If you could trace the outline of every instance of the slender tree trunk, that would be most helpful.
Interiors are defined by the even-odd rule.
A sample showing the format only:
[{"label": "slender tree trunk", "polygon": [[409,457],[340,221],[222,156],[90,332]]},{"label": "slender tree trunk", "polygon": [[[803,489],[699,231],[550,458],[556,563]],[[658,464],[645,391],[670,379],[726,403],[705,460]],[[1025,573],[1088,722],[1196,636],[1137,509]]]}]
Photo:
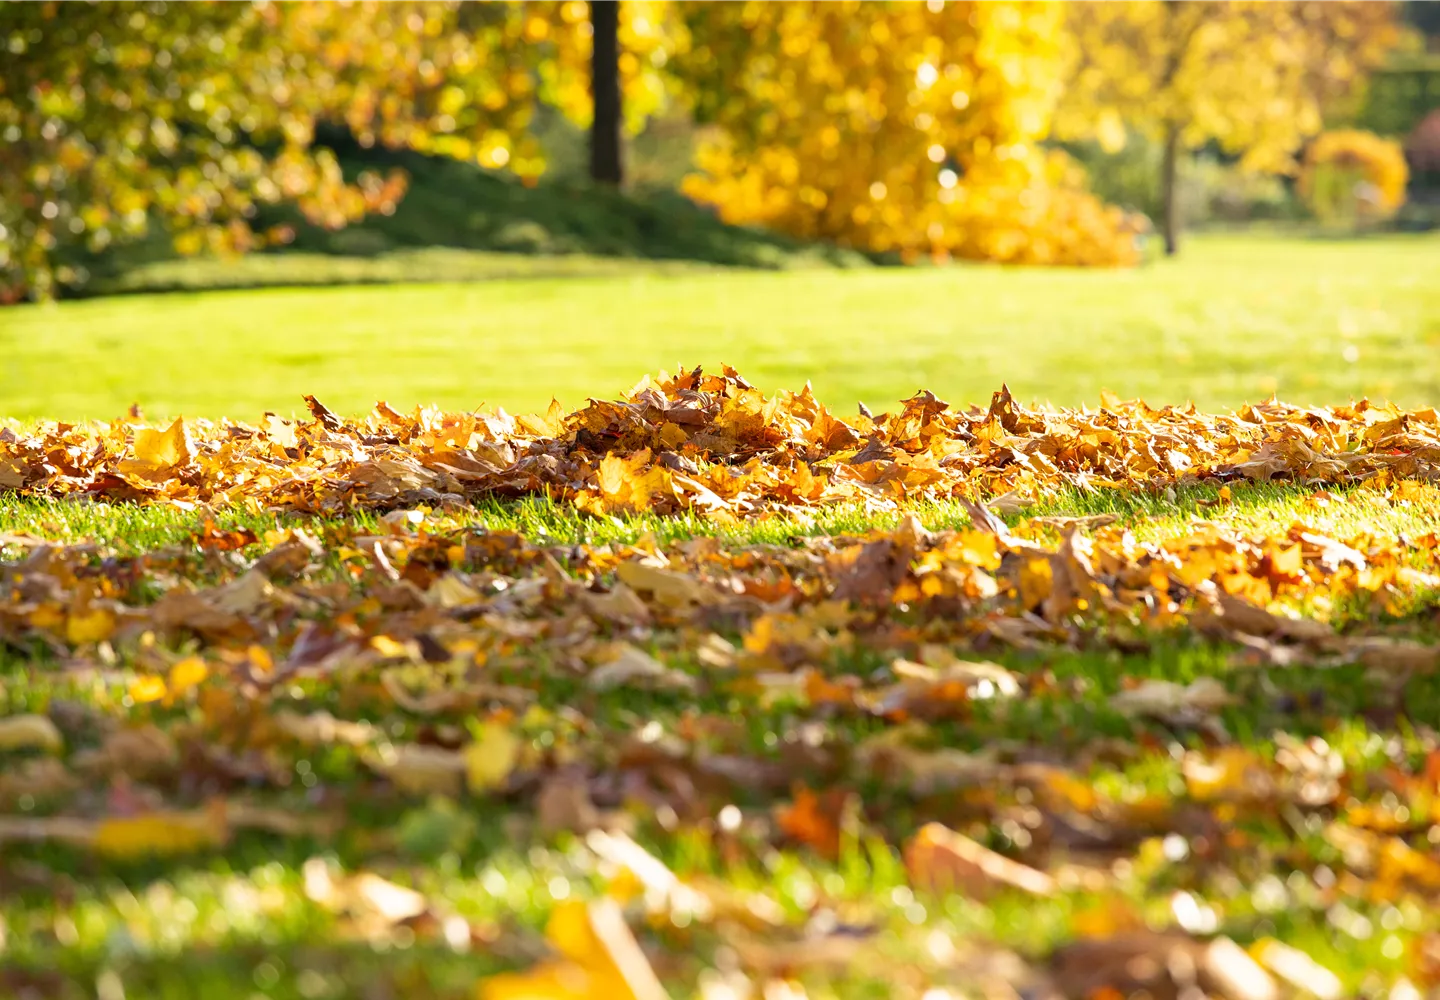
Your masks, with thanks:
[{"label": "slender tree trunk", "polygon": [[1178,251],[1178,240],[1180,228],[1178,193],[1178,163],[1181,152],[1178,126],[1172,124],[1167,127],[1162,164],[1162,231],[1166,256],[1174,256]]},{"label": "slender tree trunk", "polygon": [[618,40],[619,0],[590,0],[589,7],[593,36],[591,83],[594,110],[590,141],[590,177],[597,183],[618,186],[623,178],[621,134],[622,118],[619,72],[619,44]]}]

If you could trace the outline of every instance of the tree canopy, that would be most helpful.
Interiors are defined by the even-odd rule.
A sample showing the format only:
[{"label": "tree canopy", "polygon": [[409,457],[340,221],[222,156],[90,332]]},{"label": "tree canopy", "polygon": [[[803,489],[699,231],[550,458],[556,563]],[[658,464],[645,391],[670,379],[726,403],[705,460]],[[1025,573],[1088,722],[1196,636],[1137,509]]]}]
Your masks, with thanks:
[{"label": "tree canopy", "polygon": [[1251,2],[1247,0],[1127,0],[1113,3],[1083,3],[1066,5],[1068,74],[1054,125],[1063,137],[1094,137],[1112,149],[1124,144],[1127,128],[1166,145],[1167,237],[1174,241],[1173,178],[1180,153],[1214,141],[1252,168],[1286,172],[1300,143],[1321,131],[1325,105],[1381,59],[1396,37],[1394,4],[1386,2]]},{"label": "tree canopy", "polygon": [[[1041,145],[1052,133],[1121,142],[1128,129],[1169,143],[1172,177],[1177,154],[1213,140],[1259,169],[1284,169],[1300,142],[1319,130],[1326,102],[1378,60],[1395,35],[1392,4],[1193,0],[1061,5],[1033,0],[810,4],[705,4],[660,0],[624,0],[619,6],[614,60],[622,115],[631,132],[673,101],[711,128],[685,190],[731,219],[875,251],[1049,263],[1117,264],[1134,256],[1127,219],[1086,192],[1079,168]],[[400,4],[102,2],[5,4],[0,17],[0,288],[43,298],[66,273],[67,247],[100,250],[162,221],[185,252],[245,250],[285,235],[253,230],[257,204],[292,199],[312,222],[338,227],[369,211],[389,211],[404,190],[403,175],[345,177],[334,157],[314,140],[318,123],[344,124],[360,141],[460,158],[531,180],[546,168],[531,122],[539,101],[554,105],[582,127],[592,118],[592,16],[583,0],[470,4],[429,0]]]}]

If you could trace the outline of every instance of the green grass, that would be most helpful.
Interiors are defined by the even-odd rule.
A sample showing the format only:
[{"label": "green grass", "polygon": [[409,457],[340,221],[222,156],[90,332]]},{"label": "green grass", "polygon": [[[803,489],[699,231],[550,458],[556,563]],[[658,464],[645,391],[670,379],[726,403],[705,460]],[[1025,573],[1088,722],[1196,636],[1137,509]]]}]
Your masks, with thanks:
[{"label": "green grass", "polygon": [[151,415],[254,417],[268,409],[288,415],[311,392],[340,412],[362,413],[380,397],[400,408],[428,402],[456,409],[488,403],[524,411],[546,406],[553,394],[568,406],[629,387],[640,373],[678,365],[730,363],[766,391],[812,383],[820,399],[844,412],[861,400],[878,411],[924,386],[955,403],[984,402],[1003,380],[1020,399],[1093,405],[1103,388],[1155,402],[1229,406],[1277,392],[1288,400],[1326,405],[1364,394],[1422,406],[1440,393],[1440,237],[1398,236],[1349,241],[1252,236],[1195,236],[1177,259],[1133,270],[1103,272],[966,266],[914,269],[676,272],[639,266],[604,276],[558,276],[478,283],[287,289],[105,298],[0,311],[0,413],[18,418],[112,418],[136,401]]},{"label": "green grass", "polygon": [[[25,418],[113,417],[138,400],[151,416],[290,413],[307,392],[348,413],[384,397],[394,405],[498,403],[515,410],[611,394],[661,365],[729,362],[766,390],[812,382],[824,402],[884,407],[924,385],[957,403],[983,400],[1003,380],[1022,398],[1095,403],[1100,390],[1220,407],[1269,393],[1320,404],[1367,392],[1423,405],[1440,390],[1440,244],[1434,237],[1338,242],[1197,236],[1179,260],[1125,273],[987,268],[715,271],[586,256],[506,258],[480,251],[388,252],[366,259],[294,254],[234,264],[259,282],[281,265],[321,277],[354,266],[350,280],[389,280],[375,268],[455,267],[431,276],[495,282],[122,296],[0,311],[0,413]],[[347,824],[329,841],[246,832],[216,850],[127,864],[54,845],[0,845],[0,997],[285,999],[472,998],[477,977],[530,964],[543,949],[539,932],[560,898],[604,892],[592,858],[571,837],[537,835],[527,794],[463,800],[456,811],[375,784],[351,747],[266,749],[295,782],[252,792],[264,804],[301,813],[315,808],[300,785],[318,782]],[[685,879],[715,878],[777,906],[791,935],[815,913],[871,928],[846,970],[799,972],[811,998],[921,996],[888,973],[923,968],[960,987],[975,980],[964,962],[938,971],[934,943],[1010,948],[1037,961],[1074,935],[1082,915],[1120,906],[1165,927],[1179,890],[1215,908],[1219,929],[1244,945],[1270,935],[1303,949],[1342,978],[1345,994],[1372,993],[1410,971],[1413,940],[1440,927],[1425,897],[1327,889],[1320,873],[1344,872],[1345,859],[1296,811],[1238,817],[1216,854],[1166,861],[1158,837],[1119,847],[1103,900],[1076,889],[1045,900],[914,896],[896,848],[921,819],[941,814],[1000,851],[1025,856],[1010,821],[1031,803],[1008,786],[938,801],[873,781],[863,784],[864,833],[831,862],[769,835],[769,810],[789,789],[735,788],[748,826],[722,850],[710,815],[673,827],[642,809],[633,835]],[[1435,734],[1408,721],[1440,718],[1440,673],[1414,677],[1397,721],[1389,689],[1356,665],[1267,669],[1237,663],[1234,648],[1184,634],[1153,637],[1138,646],[979,652],[1042,684],[1015,702],[975,703],[965,719],[932,724],[926,745],[1003,752],[1069,767],[1116,803],[1185,794],[1177,753],[1203,737],[1119,715],[1109,698],[1138,678],[1219,679],[1238,699],[1218,717],[1236,744],[1273,759],[1281,736],[1324,739],[1346,764],[1346,791],[1373,801],[1396,765],[1416,774],[1436,748]],[[653,723],[676,734],[703,717],[730,717],[739,730],[727,752],[797,768],[793,777],[823,789],[831,779],[786,752],[817,739],[845,748],[886,729],[879,719],[821,711],[783,695],[762,704],[718,688],[700,697],[622,690],[598,695],[546,662],[495,667],[495,681],[533,686],[540,707],[517,723],[534,746],[596,754]],[[1361,532],[1414,538],[1440,529],[1440,512],[1364,485],[1317,501],[1310,486],[1232,484],[1227,503],[1207,484],[1161,492],[1064,493],[1007,518],[1113,514],[1143,542],[1183,534],[1204,519],[1247,534],[1282,537],[1296,521],[1341,540]],[[201,587],[238,571],[242,552],[207,560],[184,543],[209,515],[223,528],[304,524],[322,538],[340,523],[234,509],[206,512],[0,495],[0,536],[23,533],[66,544],[95,542],[94,560],[151,553]],[[690,516],[590,518],[534,500],[477,504],[452,526],[519,532],[535,542],[595,546],[718,535],[723,544],[797,545],[802,535],[862,533],[897,520],[849,506],[722,527]],[[125,697],[139,654],[122,647],[96,665],[8,644],[0,633],[0,715],[65,708],[182,729],[198,723],[193,706],[131,705]],[[490,937],[467,950],[397,931],[377,941],[347,940],[345,923],[305,896],[300,868],[317,855],[415,887]],[[374,700],[372,681],[340,674],[302,679],[279,696],[296,709],[377,721],[398,741],[411,741],[438,722]],[[673,996],[692,996],[701,969],[725,962],[714,932],[657,922],[639,930]],[[1422,638],[1434,634],[1433,604],[1419,594],[1417,614],[1396,623],[1359,608],[1334,608],[1335,625]],[[870,676],[887,663],[862,644],[815,665],[825,673]],[[931,530],[965,525],[963,509],[942,503],[914,509]],[[178,282],[210,283],[220,264],[165,264]],[[31,546],[0,537],[0,560],[13,564],[34,554]],[[333,555],[316,572],[316,582],[349,579]],[[684,649],[668,650],[676,668],[694,670]],[[416,664],[415,681],[431,682],[436,671]]]},{"label": "green grass", "polygon": [[[9,942],[0,949],[0,995],[80,998],[119,982],[129,997],[304,998],[473,997],[476,978],[531,962],[546,918],[562,896],[590,897],[605,887],[575,841],[525,833],[525,808],[499,798],[454,809],[390,794],[367,798],[364,771],[351,749],[271,750],[344,803],[345,829],[329,843],[248,833],[203,854],[120,864],[56,846],[0,847],[0,916]],[[894,984],[874,969],[933,967],[930,940],[1008,947],[1037,960],[1072,936],[1081,914],[1119,905],[1168,925],[1170,894],[1183,890],[1217,909],[1220,929],[1244,944],[1271,935],[1303,949],[1340,976],[1350,994],[1375,975],[1387,982],[1406,972],[1409,941],[1440,926],[1416,901],[1336,896],[1304,875],[1281,879],[1300,857],[1338,869],[1343,861],[1322,839],[1273,821],[1237,825],[1234,844],[1207,859],[1164,860],[1157,839],[1127,847],[1102,899],[1074,890],[1038,902],[1010,893],[983,902],[960,895],[916,898],[894,846],[916,823],[917,804],[901,791],[865,786],[865,835],[832,861],[745,835],[723,853],[703,824],[672,831],[641,816],[634,836],[684,878],[720,877],[732,890],[761,895],[798,927],[818,904],[874,931],[863,939],[869,957],[840,972],[802,971],[811,997],[891,997]],[[1107,702],[1126,679],[1217,677],[1240,697],[1220,718],[1241,745],[1273,755],[1275,733],[1323,738],[1342,756],[1355,789],[1399,759],[1418,767],[1434,738],[1370,722],[1365,714],[1385,697],[1360,669],[1254,671],[1236,668],[1227,649],[1177,635],[1134,654],[1105,649],[986,653],[1021,674],[1052,676],[1050,692],[994,707],[978,703],[965,722],[936,722],[932,742],[965,750],[1020,746],[1043,759],[1070,761],[1101,740],[1130,740],[1148,732],[1150,751],[1093,766],[1090,780],[1116,802],[1183,793],[1173,732],[1120,717]],[[597,697],[554,672],[536,684],[541,710],[523,721],[526,735],[548,745],[614,744],[649,722],[678,732],[695,713],[727,713],[742,722],[741,743],[763,759],[780,760],[800,729],[849,746],[886,728],[877,719],[822,715],[783,701],[761,709],[713,694],[697,702],[685,695],[619,691]],[[1118,493],[1063,497],[1029,514],[1115,514],[1142,538],[1181,534],[1199,516],[1247,532],[1281,532],[1297,519],[1341,537],[1354,530],[1413,535],[1440,527],[1440,512],[1390,505],[1373,489],[1359,488],[1317,507],[1306,486],[1235,486],[1230,504],[1215,508],[1210,487],[1186,488],[1173,497]],[[306,897],[300,867],[317,855],[409,885],[493,936],[495,943],[459,950],[396,932],[378,942],[347,940],[344,922]],[[202,515],[166,508],[0,498],[0,533],[27,531],[68,544],[94,539],[103,551],[146,552],[182,541]],[[183,726],[188,710],[123,705],[128,665],[88,677],[0,647],[0,714],[47,711],[59,698],[138,721]],[[587,522],[546,503],[480,505],[464,522],[567,544],[632,541],[649,531],[663,544],[711,529],[679,519],[631,518]],[[382,721],[396,741],[412,739],[430,720],[367,703],[338,676],[292,685],[287,705]],[[720,942],[661,922],[644,931],[673,996],[687,996]],[[891,521],[837,508],[804,523],[781,519],[729,528],[732,542],[786,544],[797,533],[862,531]],[[1440,676],[1418,677],[1407,689],[1407,710],[1417,719],[1440,712]],[[772,800],[763,789],[739,790],[734,802],[761,825]],[[917,511],[933,530],[965,523],[958,509],[938,505]],[[225,511],[221,526],[272,527],[276,516]],[[265,790],[264,802],[304,811],[300,788]],[[1339,904],[1378,931],[1353,937],[1335,917]],[[877,667],[862,652],[825,669],[865,674]],[[999,824],[985,827],[996,850],[1024,851]],[[1004,788],[983,791],[1018,810]],[[585,719],[583,736],[571,722],[577,707]],[[966,806],[926,801],[924,811]],[[0,544],[0,557],[26,555]]]}]

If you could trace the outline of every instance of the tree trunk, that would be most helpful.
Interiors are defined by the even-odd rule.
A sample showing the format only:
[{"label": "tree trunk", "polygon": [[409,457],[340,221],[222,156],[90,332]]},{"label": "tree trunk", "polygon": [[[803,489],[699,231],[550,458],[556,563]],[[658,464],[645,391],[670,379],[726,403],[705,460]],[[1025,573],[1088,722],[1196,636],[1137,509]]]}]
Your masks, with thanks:
[{"label": "tree trunk", "polygon": [[622,117],[619,72],[619,44],[618,40],[619,0],[590,0],[589,7],[592,30],[592,56],[591,87],[594,107],[590,141],[590,177],[596,183],[618,186],[623,178],[621,137]]},{"label": "tree trunk", "polygon": [[1162,164],[1162,229],[1165,253],[1169,257],[1177,254],[1180,226],[1178,196],[1178,163],[1180,155],[1179,128],[1173,124],[1167,127]]}]

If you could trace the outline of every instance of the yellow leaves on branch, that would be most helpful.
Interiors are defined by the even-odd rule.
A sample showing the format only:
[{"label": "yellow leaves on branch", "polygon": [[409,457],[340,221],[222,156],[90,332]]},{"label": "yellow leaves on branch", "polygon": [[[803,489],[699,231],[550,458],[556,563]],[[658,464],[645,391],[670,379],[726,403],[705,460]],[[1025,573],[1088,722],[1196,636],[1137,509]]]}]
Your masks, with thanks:
[{"label": "yellow leaves on branch", "polygon": [[686,179],[686,193],[716,205],[728,222],[769,225],[802,238],[823,238],[871,250],[1022,262],[1113,265],[1132,262],[1135,252],[1125,216],[1086,193],[1078,170],[1058,154],[1045,155],[1037,145],[1047,131],[1060,79],[1062,16],[1058,6],[1020,2],[982,3],[961,1],[942,5],[858,3],[696,5],[685,9],[694,47],[675,71],[695,84],[700,117],[723,130],[696,154],[700,172]]},{"label": "yellow leaves on branch", "polygon": [[[333,152],[313,144],[320,122],[341,122],[367,147],[376,143],[464,160],[533,180],[545,169],[544,154],[530,121],[541,98],[580,120],[589,119],[589,42],[586,4],[573,0],[470,5],[424,0],[399,5],[367,0],[342,6],[320,3],[219,5],[188,9],[184,18],[131,17],[109,2],[57,12],[43,4],[11,16],[19,49],[0,65],[0,120],[37,143],[22,168],[0,172],[0,301],[14,294],[50,295],[56,275],[75,277],[52,258],[63,244],[86,243],[92,251],[143,234],[151,217],[164,217],[181,253],[245,251],[293,236],[285,225],[261,234],[248,225],[256,205],[289,199],[314,224],[336,229],[371,212],[391,212],[407,188],[404,172],[364,173],[348,183]],[[674,85],[662,70],[685,45],[686,35],[667,0],[628,0],[621,8],[621,81],[632,128],[666,104]],[[36,84],[46,89],[43,103],[25,97]],[[74,45],[75,38],[94,38],[100,50]]]},{"label": "yellow leaves on branch", "polygon": [[1200,0],[1179,4],[1153,0],[1126,0],[1110,3],[1065,4],[1065,84],[1054,122],[1062,138],[1095,137],[1110,149],[1125,143],[1124,125],[1159,141],[1173,128],[1182,147],[1194,149],[1214,139],[1253,169],[1287,172],[1303,139],[1320,132],[1327,102],[1345,94],[1362,74],[1380,62],[1397,36],[1395,5],[1383,2],[1317,2],[1306,0],[1259,3]]}]

